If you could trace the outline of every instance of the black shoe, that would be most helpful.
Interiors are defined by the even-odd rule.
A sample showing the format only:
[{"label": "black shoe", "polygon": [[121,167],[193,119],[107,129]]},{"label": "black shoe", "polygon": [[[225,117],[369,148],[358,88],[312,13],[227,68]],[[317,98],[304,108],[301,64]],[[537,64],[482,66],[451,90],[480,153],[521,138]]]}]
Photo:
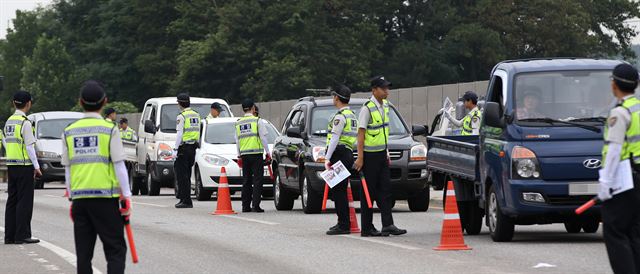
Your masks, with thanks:
[{"label": "black shoe", "polygon": [[327,235],[338,235],[351,234],[350,229],[345,229],[338,227],[335,229],[331,229],[326,232]]},{"label": "black shoe", "polygon": [[250,208],[243,208],[242,211],[244,213],[250,212],[253,210]]},{"label": "black shoe", "polygon": [[254,208],[253,207],[252,212],[260,213],[263,213],[264,211],[262,208],[258,207]]},{"label": "black shoe", "polygon": [[394,225],[388,225],[390,226],[383,227],[382,230],[383,233],[388,233],[392,235],[402,235],[407,233],[407,230],[398,228]]},{"label": "black shoe", "polygon": [[175,208],[193,208],[193,205],[192,204],[182,203],[184,202],[180,202],[175,205]]},{"label": "black shoe", "polygon": [[389,233],[385,232],[381,232],[374,228],[368,231],[361,231],[361,237],[384,237],[389,236]]},{"label": "black shoe", "polygon": [[13,240],[6,240],[5,238],[4,243],[5,244],[13,244],[16,242]]},{"label": "black shoe", "polygon": [[27,238],[29,239],[17,240],[13,243],[18,244],[32,244],[39,243],[40,241],[39,239],[31,238]]},{"label": "black shoe", "polygon": [[334,230],[339,229],[339,224],[337,224],[329,228],[329,230]]}]

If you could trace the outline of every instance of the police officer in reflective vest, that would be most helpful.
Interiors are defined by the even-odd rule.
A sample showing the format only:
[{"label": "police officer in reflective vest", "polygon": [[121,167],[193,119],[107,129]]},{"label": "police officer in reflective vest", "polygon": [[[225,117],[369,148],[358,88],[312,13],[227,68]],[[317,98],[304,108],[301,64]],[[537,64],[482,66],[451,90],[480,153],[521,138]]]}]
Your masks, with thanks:
[{"label": "police officer in reflective vest", "polygon": [[[125,268],[126,250],[124,235],[124,224],[122,216],[128,216],[130,212],[130,199],[131,195],[126,167],[124,162],[125,157],[119,132],[115,124],[103,119],[100,115],[101,110],[107,102],[107,98],[102,86],[97,81],[86,81],[82,87],[80,97],[80,103],[85,112],[84,117],[66,127],[62,136],[63,142],[62,163],[65,167],[65,182],[72,202],[71,209],[71,216],[74,223],[74,233],[78,273],[92,273],[92,259],[97,235],[99,236],[104,248],[108,273],[124,273]],[[124,207],[120,209],[119,200],[123,201]]]},{"label": "police officer in reflective vest", "polygon": [[119,122],[120,128],[121,139],[124,141],[135,142],[137,141],[137,136],[135,132],[132,128],[128,127],[128,119],[126,118],[121,118]]},{"label": "police officer in reflective vest", "polygon": [[[371,79],[372,98],[362,106],[358,120],[358,157],[355,163],[355,169],[363,172],[368,184],[368,188],[371,199],[375,201],[381,213],[383,230],[379,231],[373,226],[372,219],[373,210],[368,208],[366,200],[361,198],[361,216],[362,228],[361,237],[376,236],[400,235],[405,234],[406,230],[397,228],[394,224],[392,214],[392,186],[390,180],[390,161],[388,151],[389,121],[389,104],[386,99],[389,92],[389,88],[392,84],[382,76],[378,76]],[[365,197],[363,191],[360,197]]]},{"label": "police officer in reflective vest", "polygon": [[236,122],[236,133],[235,135],[238,153],[239,164],[242,170],[244,180],[242,188],[242,212],[256,212],[260,213],[265,211],[260,206],[263,183],[264,165],[263,152],[267,163],[271,163],[271,157],[268,150],[268,142],[267,138],[268,130],[264,123],[260,118],[254,116],[256,106],[252,99],[245,99],[241,104],[245,115]]},{"label": "police officer in reflective vest", "polygon": [[610,111],[604,136],[605,144],[603,148],[603,166],[600,172],[600,190],[597,197],[603,202],[602,209],[603,234],[610,263],[614,273],[640,273],[640,137],[640,100],[633,95],[638,83],[638,71],[632,66],[625,63],[614,67],[611,84],[614,96],[618,99],[618,105]]},{"label": "police officer in reflective vest", "polygon": [[110,107],[111,108],[107,108],[104,110],[105,120],[106,120],[110,122],[115,124],[116,120],[117,114],[115,109]]},{"label": "police officer in reflective vest", "polygon": [[5,217],[5,234],[4,238],[5,244],[23,244],[38,243],[40,240],[32,238],[31,229],[31,221],[33,208],[34,192],[34,177],[42,175],[36,156],[34,145],[35,143],[31,122],[27,119],[26,114],[30,109],[32,104],[32,97],[27,91],[17,91],[13,97],[13,104],[16,110],[13,115],[9,117],[5,124],[4,129],[5,136],[3,140],[6,151],[6,158],[8,174],[8,196],[6,204]]},{"label": "police officer in reflective vest", "polygon": [[[329,120],[327,138],[327,150],[325,160],[325,169],[330,169],[332,164],[341,161],[344,166],[348,168],[353,167],[353,152],[357,135],[357,119],[354,113],[349,107],[351,92],[349,88],[343,85],[338,85],[332,89],[333,103],[338,109],[337,113]],[[331,194],[335,204],[336,212],[339,222],[325,233],[329,235],[350,234],[350,221],[347,191],[348,179],[346,179],[331,188]]]},{"label": "police officer in reflective vest", "polygon": [[464,105],[466,109],[471,111],[461,120],[457,120],[451,116],[449,112],[444,113],[446,118],[458,127],[462,127],[461,135],[478,135],[479,131],[481,116],[481,112],[477,106],[478,96],[472,91],[467,91],[463,96]]},{"label": "police officer in reflective vest", "polygon": [[178,184],[178,194],[179,202],[174,206],[177,208],[192,208],[191,191],[191,173],[195,160],[195,153],[199,145],[201,124],[201,118],[199,114],[190,108],[190,97],[187,93],[182,93],[177,96],[177,101],[182,112],[177,117],[176,129],[177,133],[176,142],[174,148],[174,155],[177,155],[174,165],[175,174]]}]

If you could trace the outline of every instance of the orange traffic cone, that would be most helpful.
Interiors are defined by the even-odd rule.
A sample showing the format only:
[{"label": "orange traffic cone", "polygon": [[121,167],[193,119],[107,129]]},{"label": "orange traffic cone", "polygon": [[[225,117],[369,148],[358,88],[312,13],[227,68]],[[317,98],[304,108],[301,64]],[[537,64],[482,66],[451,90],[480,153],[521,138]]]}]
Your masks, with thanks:
[{"label": "orange traffic cone", "polygon": [[468,250],[472,249],[466,245],[464,241],[460,219],[455,194],[454,185],[452,181],[448,181],[445,205],[443,227],[442,225],[441,241],[439,246],[434,248],[434,250],[442,251],[447,250]]},{"label": "orange traffic cone", "polygon": [[221,167],[221,175],[218,183],[217,198],[217,207],[216,211],[210,214],[217,215],[221,215],[236,214],[232,208],[228,180],[225,167]]},{"label": "orange traffic cone", "polygon": [[354,201],[351,188],[350,185],[350,181],[348,181],[347,193],[349,205],[350,223],[350,232],[353,233],[360,233],[361,231],[359,228],[355,209],[354,205]]}]

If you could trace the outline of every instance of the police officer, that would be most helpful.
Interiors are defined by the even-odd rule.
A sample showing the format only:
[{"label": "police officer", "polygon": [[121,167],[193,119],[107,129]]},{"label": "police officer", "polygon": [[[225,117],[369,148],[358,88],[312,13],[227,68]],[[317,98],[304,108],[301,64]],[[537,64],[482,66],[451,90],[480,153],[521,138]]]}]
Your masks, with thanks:
[{"label": "police officer", "polygon": [[[615,273],[640,273],[640,178],[638,173],[640,169],[640,142],[637,137],[640,136],[640,100],[633,95],[638,83],[638,71],[630,65],[625,63],[614,67],[611,84],[614,96],[618,99],[618,105],[610,111],[604,136],[605,144],[603,148],[603,167],[600,171],[600,190],[597,197],[603,202],[602,210],[603,233],[611,267]],[[626,176],[620,172],[626,170],[632,171],[632,176]]]},{"label": "police officer", "polygon": [[105,118],[106,120],[115,124],[116,120],[117,114],[115,110],[116,109],[109,107],[111,108],[107,108],[104,110]]},{"label": "police officer", "polygon": [[177,136],[176,142],[174,148],[174,155],[177,155],[174,165],[175,174],[178,184],[178,197],[180,201],[174,206],[177,208],[192,208],[191,191],[191,171],[195,161],[195,153],[199,145],[201,125],[200,115],[190,108],[190,96],[186,93],[182,93],[177,96],[177,101],[182,112],[177,117],[177,122],[176,126]]},{"label": "police officer", "polygon": [[13,97],[13,104],[16,109],[14,113],[6,122],[4,128],[5,137],[3,141],[6,151],[6,158],[8,173],[8,196],[6,204],[5,217],[5,244],[25,244],[38,243],[40,240],[32,238],[31,229],[31,222],[33,209],[34,191],[34,177],[42,175],[37,159],[34,146],[35,142],[31,122],[27,119],[26,114],[30,109],[32,105],[32,97],[27,91],[17,91]]},{"label": "police officer", "polygon": [[[349,88],[343,85],[338,85],[332,89],[333,103],[338,109],[337,113],[329,121],[327,139],[327,149],[325,163],[325,169],[330,169],[332,164],[341,161],[345,167],[352,167],[354,162],[353,157],[353,151],[357,135],[357,119],[354,113],[349,107],[351,92]],[[336,226],[330,228],[325,234],[329,235],[350,234],[350,221],[347,193],[348,177],[332,188],[331,192],[335,205],[338,222]]]},{"label": "police officer", "polygon": [[128,127],[128,119],[126,118],[121,118],[119,122],[121,139],[124,141],[135,142],[137,141],[137,136],[135,132],[132,128]]},{"label": "police officer", "polygon": [[451,116],[449,112],[444,112],[446,118],[458,127],[462,127],[462,131],[461,135],[478,135],[479,131],[481,116],[481,112],[477,106],[478,96],[472,91],[468,91],[462,96],[464,103],[464,107],[471,111],[461,120],[457,120]]},{"label": "police officer", "polygon": [[215,102],[213,104],[212,102],[210,114],[205,118],[208,120],[218,118],[223,110],[221,103]]},{"label": "police officer", "polygon": [[252,99],[245,99],[242,103],[244,114],[236,123],[236,132],[235,136],[236,140],[239,161],[242,168],[244,180],[242,188],[242,212],[256,212],[260,213],[265,212],[260,206],[263,183],[263,175],[264,169],[263,152],[267,163],[271,163],[271,157],[268,150],[268,142],[267,138],[268,130],[264,122],[259,118],[254,116],[256,106]]},{"label": "police officer", "polygon": [[386,99],[389,92],[389,88],[392,84],[382,76],[378,76],[371,79],[372,97],[362,106],[358,120],[358,157],[355,163],[355,169],[363,172],[368,184],[368,188],[371,199],[374,199],[381,213],[383,229],[379,232],[372,224],[372,209],[368,208],[363,189],[361,196],[361,216],[362,228],[361,237],[398,235],[406,234],[406,230],[397,228],[394,224],[392,214],[392,186],[390,180],[390,172],[389,168],[390,160],[388,154],[389,118],[389,104]]},{"label": "police officer", "polygon": [[[100,113],[107,101],[106,95],[101,85],[94,81],[86,81],[82,87],[80,97],[80,103],[85,112],[84,117],[65,128],[62,136],[63,142],[62,163],[65,167],[66,186],[72,202],[71,209],[71,216],[74,223],[74,235],[77,260],[77,273],[92,273],[92,259],[97,235],[99,236],[104,248],[108,273],[124,273],[125,268],[126,250],[123,217],[130,214],[130,199],[131,195],[126,167],[124,162],[125,157],[119,132],[116,125],[101,118]],[[124,207],[120,209],[119,200],[123,201]]]}]

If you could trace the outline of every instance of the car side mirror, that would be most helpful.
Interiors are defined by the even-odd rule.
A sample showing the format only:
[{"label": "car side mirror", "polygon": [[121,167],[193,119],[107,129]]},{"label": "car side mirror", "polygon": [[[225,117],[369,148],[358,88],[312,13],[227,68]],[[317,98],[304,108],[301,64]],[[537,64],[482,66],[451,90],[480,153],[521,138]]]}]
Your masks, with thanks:
[{"label": "car side mirror", "polygon": [[302,138],[302,133],[300,128],[298,127],[291,127],[286,130],[286,136],[292,138]]},{"label": "car side mirror", "polygon": [[500,106],[498,103],[494,102],[487,102],[485,105],[484,116],[486,120],[486,124],[491,127],[504,128],[505,126],[505,121],[500,112]]},{"label": "car side mirror", "polygon": [[412,134],[415,136],[427,136],[428,130],[427,126],[417,125],[412,125]]},{"label": "car side mirror", "polygon": [[152,134],[155,134],[157,131],[157,129],[153,121],[149,120],[145,120],[144,127],[144,132]]}]

